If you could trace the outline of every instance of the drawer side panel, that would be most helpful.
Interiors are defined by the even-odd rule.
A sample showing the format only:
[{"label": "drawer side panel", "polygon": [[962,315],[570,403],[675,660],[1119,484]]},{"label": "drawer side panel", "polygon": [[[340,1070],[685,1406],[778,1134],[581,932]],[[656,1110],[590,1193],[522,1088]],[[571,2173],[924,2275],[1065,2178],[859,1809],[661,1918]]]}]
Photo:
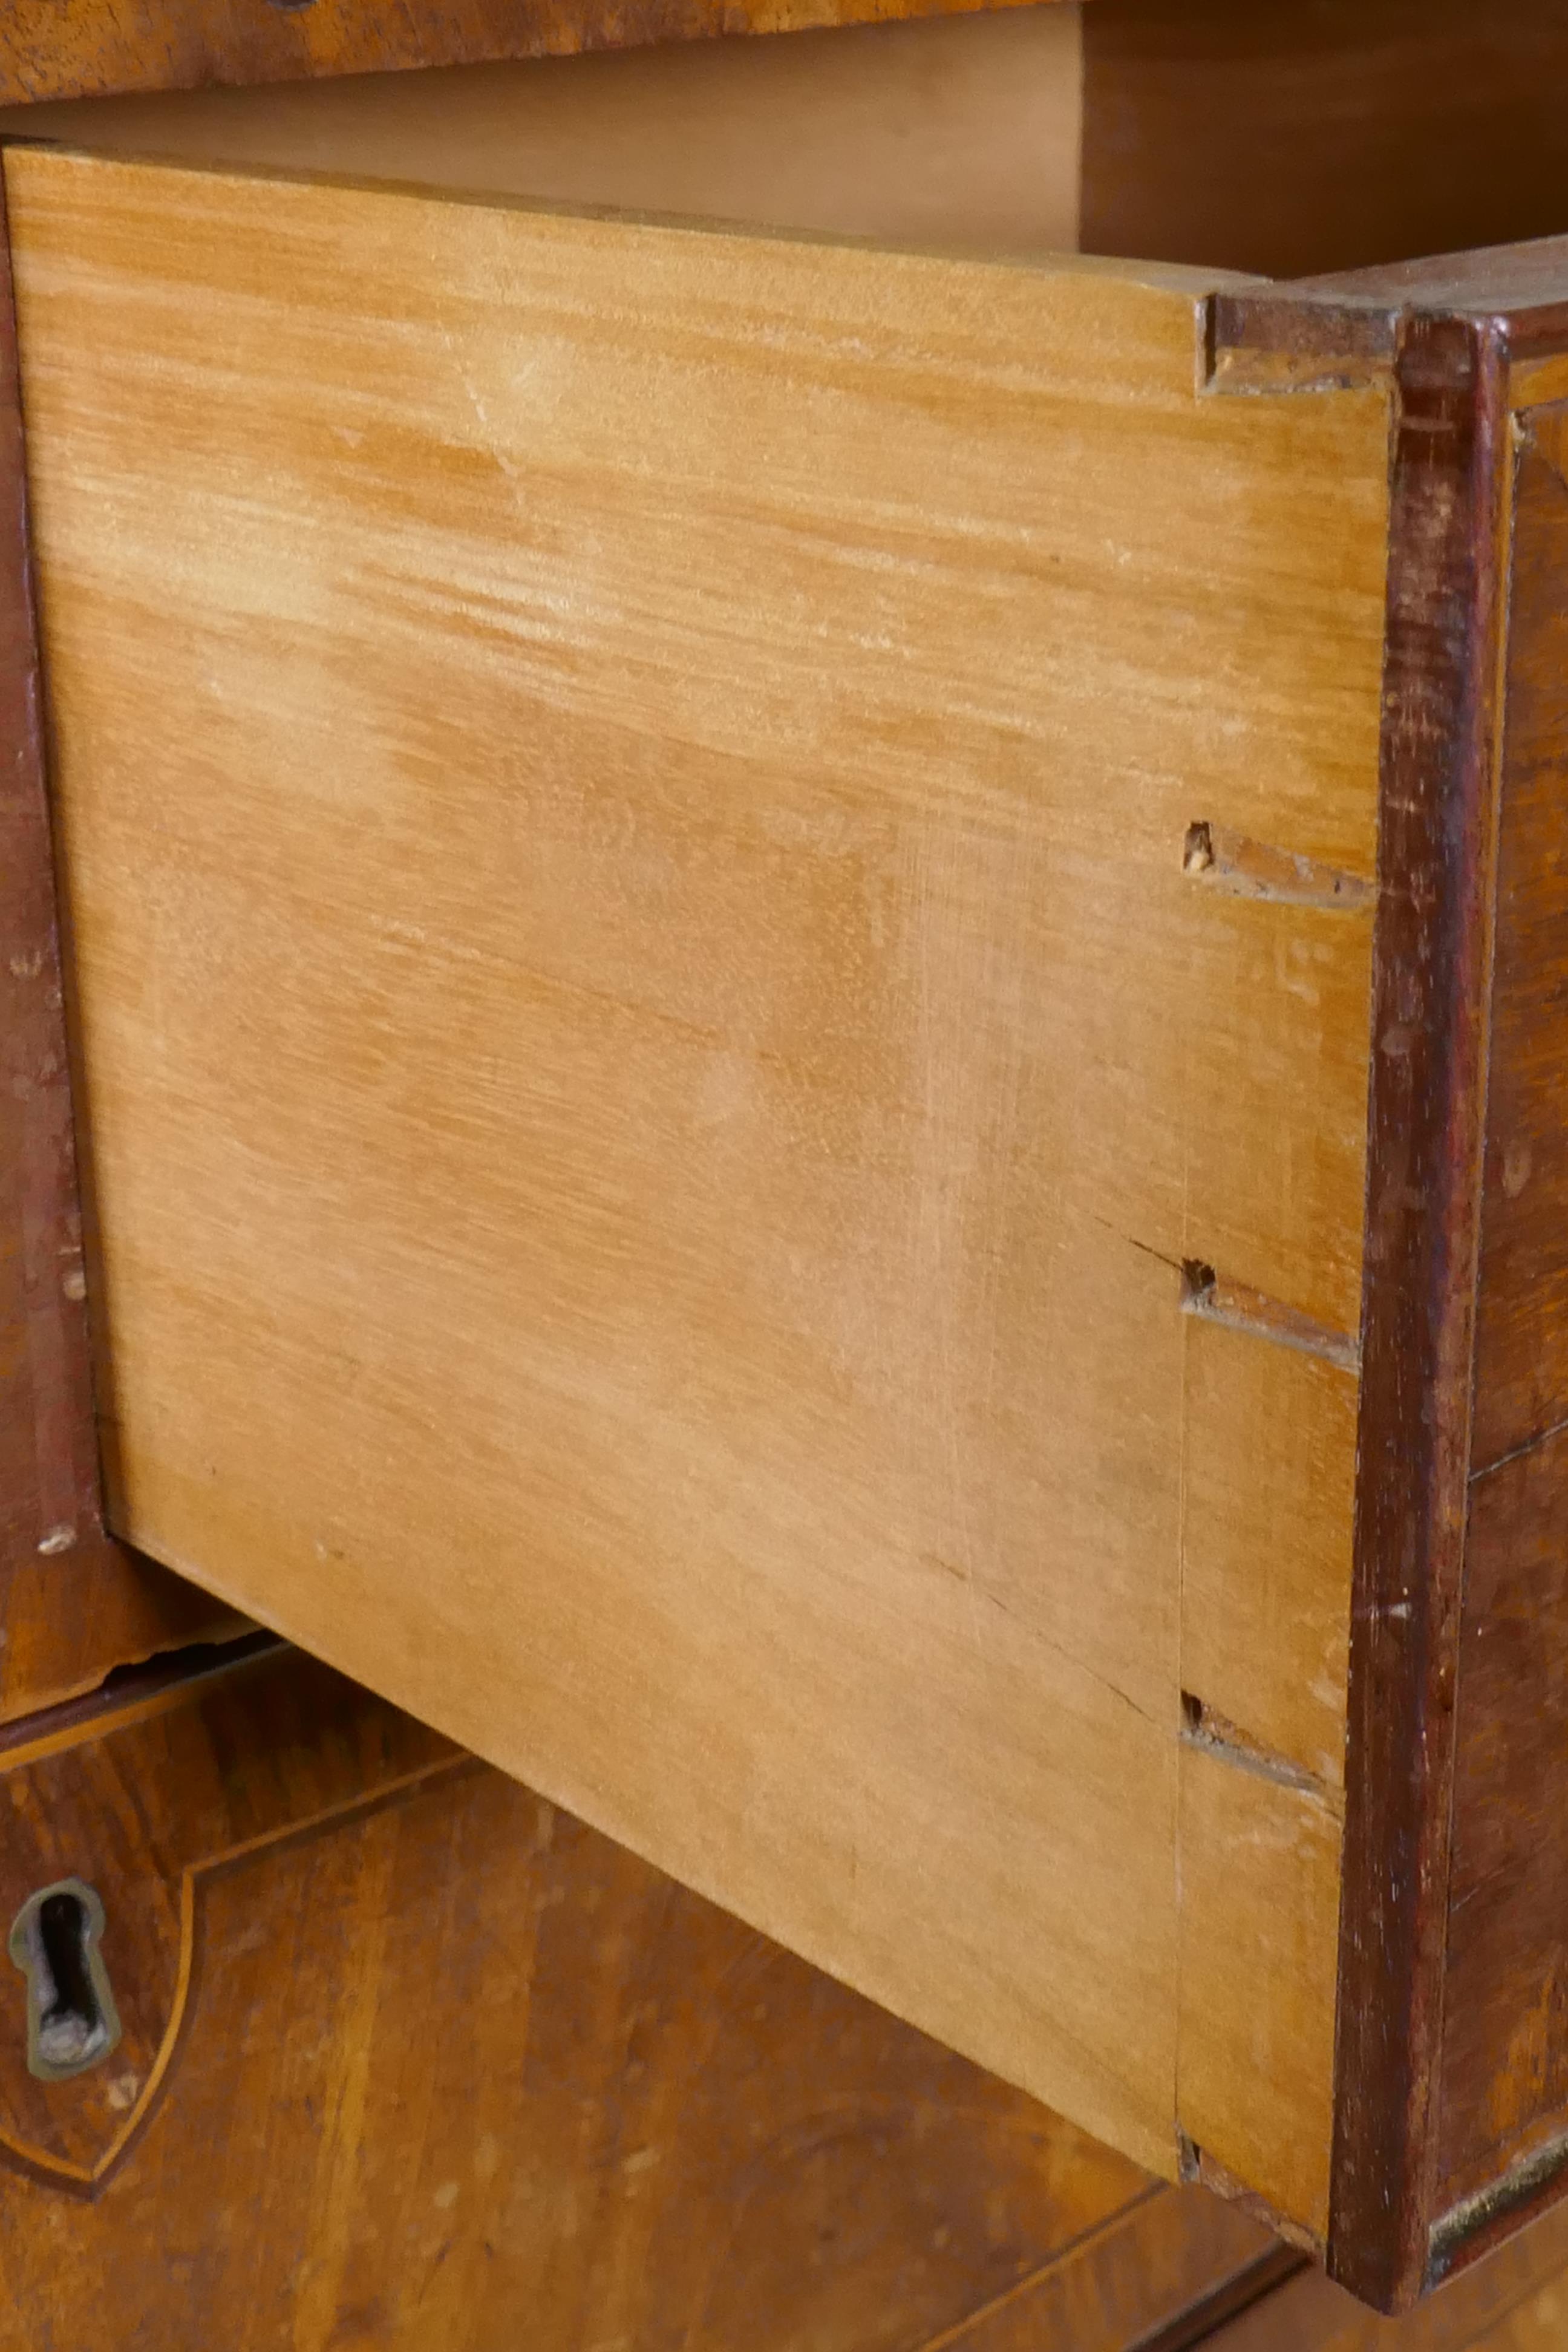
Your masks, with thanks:
[{"label": "drawer side panel", "polygon": [[[888,2004],[1165,2170],[1175,2165],[1187,1313],[1198,1265],[1289,1328],[1350,1335],[1358,1302],[1387,437],[1381,391],[1229,401],[1199,394],[1194,296],[1112,270],[1040,271],[19,152],[8,158],[89,1125],[101,1207],[105,1358],[122,1528]],[[1301,1553],[1308,1617],[1344,1581],[1342,1512]],[[1312,1474],[1275,1461],[1257,1523]],[[1303,2131],[1328,2163],[1326,2075]],[[1269,1901],[1238,1866],[1226,1899]]]}]

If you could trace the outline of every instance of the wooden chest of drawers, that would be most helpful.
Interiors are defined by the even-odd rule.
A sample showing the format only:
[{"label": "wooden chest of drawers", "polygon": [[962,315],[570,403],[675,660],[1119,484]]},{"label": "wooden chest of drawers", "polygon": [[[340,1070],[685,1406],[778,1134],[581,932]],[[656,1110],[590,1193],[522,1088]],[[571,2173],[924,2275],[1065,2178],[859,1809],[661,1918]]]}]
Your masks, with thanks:
[{"label": "wooden chest of drawers", "polygon": [[[1559,226],[1549,150],[1566,47],[1545,8],[1479,37],[1469,10],[1149,7],[1088,6],[317,87],[31,108],[4,161],[17,319],[10,425],[8,1134],[10,1712],[245,1612],[294,1639],[1154,2172],[1203,2179],[1279,2224],[1369,2302],[1404,2302],[1551,2200],[1563,2163],[1564,1402],[1559,671],[1568,251],[1552,243],[1408,263],[1426,244]],[[408,16],[395,40],[343,8],[311,57],[337,69],[560,46],[551,27]],[[30,98],[135,80],[108,36],[50,79],[24,13],[0,51]],[[65,918],[69,1049],[51,931],[41,706]],[[236,52],[235,79],[274,71],[303,10]],[[1459,107],[1473,152],[1464,185],[1431,166]],[[67,1063],[74,1060],[89,1235],[76,1226]],[[85,1334],[91,1305],[106,1486],[100,1511]],[[218,72],[171,38],[153,84]],[[40,707],[22,536],[25,479],[37,592]]]}]

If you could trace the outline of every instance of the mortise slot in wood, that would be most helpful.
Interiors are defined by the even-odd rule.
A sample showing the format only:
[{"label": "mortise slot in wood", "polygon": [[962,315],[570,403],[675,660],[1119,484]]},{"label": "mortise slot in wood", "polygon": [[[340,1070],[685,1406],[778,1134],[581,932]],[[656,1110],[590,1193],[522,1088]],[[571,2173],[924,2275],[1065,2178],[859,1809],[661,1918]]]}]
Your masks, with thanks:
[{"label": "mortise slot in wood", "polygon": [[1188,1259],[1182,1264],[1182,1309],[1228,1328],[1315,1356],[1347,1370],[1359,1370],[1359,1346],[1355,1338],[1324,1324],[1261,1292],[1221,1279],[1214,1267],[1203,1260]]},{"label": "mortise slot in wood", "polygon": [[1375,901],[1375,886],[1371,882],[1318,861],[1258,841],[1205,820],[1188,825],[1184,848],[1184,869],[1188,876],[1234,895],[1347,912],[1369,909]]},{"label": "mortise slot in wood", "polygon": [[1362,390],[1387,377],[1393,356],[1393,312],[1387,304],[1333,304],[1325,299],[1303,301],[1291,311],[1273,301],[1260,307],[1245,288],[1211,296],[1200,319],[1198,382],[1201,394],[1262,397]]},{"label": "mortise slot in wood", "polygon": [[1271,1749],[1189,1691],[1180,1695],[1181,1720],[1180,1738],[1184,1745],[1201,1748],[1216,1759],[1280,1785],[1321,1798],[1337,1811],[1339,1801],[1338,1793],[1289,1759]]}]

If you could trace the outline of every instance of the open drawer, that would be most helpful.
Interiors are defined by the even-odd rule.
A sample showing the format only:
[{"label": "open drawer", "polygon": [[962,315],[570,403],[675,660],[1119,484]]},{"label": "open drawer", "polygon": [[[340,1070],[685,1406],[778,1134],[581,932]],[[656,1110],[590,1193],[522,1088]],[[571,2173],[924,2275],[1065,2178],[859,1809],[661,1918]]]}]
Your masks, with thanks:
[{"label": "open drawer", "polygon": [[[1563,819],[1568,259],[1553,247],[1281,287],[1165,261],[1115,261],[925,251],[804,231],[564,211],[464,187],[459,135],[440,189],[391,185],[427,84],[169,103],[163,161],[23,144],[5,155],[111,1525],[132,1546],[297,1640],[1149,2166],[1250,2196],[1371,2300],[1407,2297],[1552,2191],[1568,2105],[1561,1984],[1568,1913],[1568,1497]],[[357,179],[296,172],[300,126],[345,140]],[[37,127],[153,145],[146,109]],[[489,83],[486,108],[550,106],[526,77],[563,66]],[[591,174],[595,104],[584,102],[572,170]]]}]

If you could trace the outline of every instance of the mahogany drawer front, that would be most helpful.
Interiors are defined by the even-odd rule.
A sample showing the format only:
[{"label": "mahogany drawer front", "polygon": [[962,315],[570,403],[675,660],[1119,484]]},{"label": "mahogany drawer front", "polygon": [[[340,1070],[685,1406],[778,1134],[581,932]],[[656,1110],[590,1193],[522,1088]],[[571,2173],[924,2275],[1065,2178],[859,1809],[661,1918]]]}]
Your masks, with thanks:
[{"label": "mahogany drawer front", "polygon": [[22,1978],[11,1976],[0,2042],[0,2346],[26,2352],[53,2337],[94,2352],[135,2352],[190,2335],[244,2352],[352,2343],[372,2352],[501,2352],[525,2329],[539,2352],[584,2352],[604,2342],[755,2352],[810,2343],[830,2352],[1042,2342],[1073,2352],[1117,2352],[1169,2326],[1185,2341],[1267,2290],[1281,2266],[1264,2231],[1197,2190],[1171,2191],[1037,2107],[318,1664],[287,1652],[250,1657],[34,1724],[0,1753],[6,1919],[36,1883],[71,1872],[103,1901],[101,1949],[124,2029],[119,2048],[77,2080],[40,2085],[26,2073]]},{"label": "mahogany drawer front", "polygon": [[1561,2267],[1563,2246],[1560,2211],[1471,2270],[1439,2288],[1419,2310],[1399,2319],[1383,2319],[1356,2305],[1315,2271],[1304,2270],[1199,2339],[1213,2352],[1553,2352],[1562,2340],[1568,2284]]},{"label": "mahogany drawer front", "polygon": [[[1172,263],[943,255],[886,242],[549,209],[500,194],[384,184],[407,122],[381,93],[257,100],[243,168],[24,146],[5,155],[26,455],[92,1239],[89,1262],[114,1537],[307,1646],[1156,2173],[1198,2175],[1266,2211],[1370,2300],[1407,2299],[1552,2192],[1566,2092],[1541,1984],[1556,1963],[1560,1343],[1556,1055],[1558,461],[1568,278],[1558,248],[1275,287]],[[302,107],[325,137],[353,116],[370,180],[301,174]],[[1062,58],[1055,10],[977,35],[991,60]]]},{"label": "mahogany drawer front", "polygon": [[112,1697],[43,1714],[0,1746],[5,1916],[67,1871],[103,1903],[102,1952],[123,2031],[117,2048],[75,2081],[40,2084],[26,2072],[25,1984],[15,1975],[0,2015],[0,2347],[27,2352],[52,2334],[92,2352],[150,2352],[184,2330],[243,2352],[353,2343],[364,2352],[503,2352],[525,2319],[537,2352],[583,2352],[607,2341],[708,2352],[1546,2352],[1558,2342],[1568,2221],[1552,2215],[1403,2321],[1377,2321],[1241,2214],[1199,2189],[1173,2189],[687,1892],[596,1833],[298,1653],[248,1647],[147,1675]]}]

